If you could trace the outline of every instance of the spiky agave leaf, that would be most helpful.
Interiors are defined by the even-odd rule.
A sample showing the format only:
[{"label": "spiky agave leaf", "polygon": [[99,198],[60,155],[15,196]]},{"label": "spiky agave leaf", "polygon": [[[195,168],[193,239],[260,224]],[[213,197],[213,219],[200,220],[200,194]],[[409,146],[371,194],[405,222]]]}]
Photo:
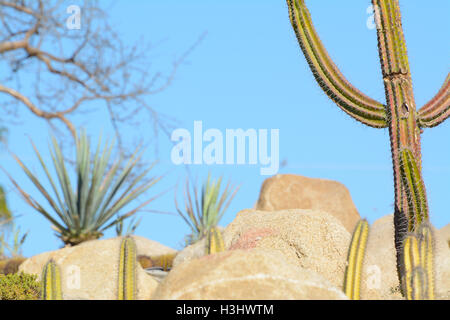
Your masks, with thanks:
[{"label": "spiky agave leaf", "polygon": [[[14,157],[26,174],[41,193],[57,216],[55,217],[29,195],[8,175],[27,203],[50,220],[59,236],[65,243],[74,245],[84,241],[99,238],[105,230],[131,216],[154,199],[154,197],[124,214],[118,215],[121,210],[159,181],[161,177],[154,177],[149,180],[143,180],[155,164],[153,164],[137,177],[132,178],[131,174],[142,157],[142,153],[137,148],[122,170],[123,158],[118,159],[108,168],[114,143],[107,143],[101,148],[102,141],[100,137],[95,153],[91,155],[90,143],[84,130],[76,140],[76,182],[75,189],[71,182],[62,152],[55,138],[52,136],[52,146],[50,152],[57,177],[56,183],[37,149],[33,143],[33,148],[50,183],[54,197],[44,187],[39,180],[25,165],[18,157]],[[108,224],[114,215],[118,216]]]},{"label": "spiky agave leaf", "polygon": [[224,190],[221,193],[222,176],[217,181],[211,180],[211,176],[209,173],[206,181],[203,183],[200,196],[195,185],[191,188],[189,180],[186,181],[186,187],[184,192],[185,208],[185,214],[180,210],[175,196],[175,202],[178,213],[188,225],[191,229],[191,233],[187,238],[187,243],[191,244],[208,235],[210,230],[218,225],[219,222],[240,187],[235,188],[228,183]]}]

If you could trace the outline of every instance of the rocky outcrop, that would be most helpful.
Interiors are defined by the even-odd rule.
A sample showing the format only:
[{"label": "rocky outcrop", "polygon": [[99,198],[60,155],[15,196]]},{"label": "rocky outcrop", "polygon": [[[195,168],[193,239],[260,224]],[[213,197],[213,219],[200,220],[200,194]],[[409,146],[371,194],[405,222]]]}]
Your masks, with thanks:
[{"label": "rocky outcrop", "polygon": [[327,212],[339,220],[349,232],[352,232],[360,217],[347,188],[341,183],[334,181],[322,179],[309,178],[297,175],[286,174],[284,175],[277,175],[265,180],[262,186],[256,208],[257,210],[272,211],[277,211],[287,209],[309,209]]}]

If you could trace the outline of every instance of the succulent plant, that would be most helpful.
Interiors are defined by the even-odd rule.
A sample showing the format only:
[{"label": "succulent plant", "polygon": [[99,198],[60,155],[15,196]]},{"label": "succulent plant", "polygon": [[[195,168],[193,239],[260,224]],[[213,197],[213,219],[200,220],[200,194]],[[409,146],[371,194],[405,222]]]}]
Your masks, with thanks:
[{"label": "succulent plant", "polygon": [[114,143],[107,144],[101,149],[101,138],[95,152],[92,157],[90,143],[84,131],[80,137],[76,137],[76,184],[73,188],[62,152],[55,138],[52,137],[53,150],[49,148],[58,180],[59,190],[42,157],[33,143],[31,143],[51,186],[54,196],[43,186],[40,179],[32,173],[18,157],[14,155],[14,157],[23,170],[44,197],[57,217],[53,215],[20,187],[15,180],[8,176],[28,204],[40,213],[51,222],[58,235],[65,244],[75,245],[88,240],[97,239],[102,236],[105,230],[123,221],[151,202],[154,198],[149,199],[133,209],[115,218],[112,217],[117,214],[127,205],[145,192],[158,181],[161,177],[154,177],[144,180],[153,165],[146,169],[138,175],[132,176],[132,172],[143,155],[137,149],[123,167],[123,157],[110,164],[111,153]]},{"label": "succulent plant", "polygon": [[136,268],[137,252],[136,245],[132,237],[127,236],[122,239],[120,247],[119,262],[118,287],[118,300],[135,300],[136,296]]},{"label": "succulent plant", "polygon": [[403,288],[404,296],[409,300],[432,300],[435,298],[434,283],[434,241],[432,227],[427,223],[422,223],[419,227],[416,233],[411,233],[405,238],[405,242],[403,247],[404,251],[404,261],[405,271],[403,277]]},{"label": "succulent plant", "polygon": [[287,0],[291,22],[301,48],[317,82],[327,95],[345,112],[358,121],[371,127],[389,129],[394,175],[395,203],[394,223],[395,227],[395,244],[397,256],[397,267],[400,280],[404,272],[403,246],[407,232],[414,232],[421,223],[429,220],[427,197],[421,171],[421,156],[420,137],[423,129],[437,126],[450,117],[450,73],[446,78],[443,85],[434,97],[420,109],[416,109],[404,35],[402,28],[399,0],[372,0],[375,11],[378,39],[379,54],[386,95],[386,104],[380,103],[362,93],[347,81],[328,54],[313,26],[311,17],[304,0]]},{"label": "succulent plant", "polygon": [[187,238],[186,243],[190,245],[205,237],[207,237],[212,228],[216,227],[233,199],[239,188],[235,188],[228,183],[221,194],[221,190],[222,176],[216,181],[211,180],[210,173],[207,178],[202,187],[200,200],[198,190],[196,186],[191,187],[188,179],[186,182],[186,186],[184,194],[185,208],[185,213],[179,208],[175,195],[175,202],[177,211],[184,221],[187,223],[191,230],[191,234]]},{"label": "succulent plant", "polygon": [[62,300],[61,274],[60,268],[55,261],[51,259],[45,265],[42,272],[41,281],[42,286],[41,291],[41,300]]},{"label": "succulent plant", "polygon": [[360,287],[362,270],[363,262],[366,250],[367,241],[369,232],[369,225],[366,219],[361,219],[358,223],[354,230],[348,254],[348,262],[345,274],[344,287],[344,292],[350,299],[355,300],[360,300]]}]

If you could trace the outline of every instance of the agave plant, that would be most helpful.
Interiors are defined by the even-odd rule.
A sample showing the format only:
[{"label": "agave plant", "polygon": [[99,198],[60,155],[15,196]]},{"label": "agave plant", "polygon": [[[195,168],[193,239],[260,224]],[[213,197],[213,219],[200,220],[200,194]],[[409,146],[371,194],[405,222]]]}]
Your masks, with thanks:
[{"label": "agave plant", "polygon": [[187,223],[191,230],[191,234],[187,236],[186,242],[188,245],[196,242],[206,236],[212,228],[216,227],[226,211],[239,188],[231,186],[229,181],[221,194],[221,190],[222,176],[216,181],[211,179],[210,173],[207,179],[203,184],[201,192],[201,198],[200,200],[197,186],[192,186],[187,179],[184,193],[185,209],[184,213],[179,207],[175,196],[175,203],[177,211],[184,221]]},{"label": "agave plant", "polygon": [[59,185],[59,189],[43,159],[33,143],[31,144],[48,179],[54,196],[42,185],[39,178],[33,174],[17,156],[14,157],[23,170],[47,201],[51,209],[57,215],[52,214],[28,194],[8,175],[12,182],[29,205],[39,212],[52,223],[57,235],[67,245],[75,245],[85,241],[100,238],[105,230],[121,222],[132,215],[151,202],[154,198],[148,200],[128,212],[119,215],[120,211],[127,205],[145,192],[161,178],[155,177],[143,180],[153,166],[148,167],[141,173],[135,176],[131,175],[141,158],[142,153],[136,150],[125,165],[122,157],[110,164],[111,153],[115,143],[107,143],[101,148],[102,142],[100,138],[95,153],[91,156],[90,143],[84,131],[76,140],[76,184],[73,188],[62,152],[55,138],[51,138],[53,149],[49,148]]}]

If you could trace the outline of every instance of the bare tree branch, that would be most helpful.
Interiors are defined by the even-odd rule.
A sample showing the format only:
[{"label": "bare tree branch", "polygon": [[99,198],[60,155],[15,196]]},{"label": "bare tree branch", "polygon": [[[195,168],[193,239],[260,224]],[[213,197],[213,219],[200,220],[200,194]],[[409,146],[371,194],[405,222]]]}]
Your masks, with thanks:
[{"label": "bare tree branch", "polygon": [[55,124],[60,123],[73,137],[76,132],[74,117],[92,111],[93,101],[98,109],[102,107],[110,119],[110,123],[120,143],[123,126],[131,125],[135,128],[140,124],[153,123],[155,134],[160,129],[167,133],[174,122],[150,106],[150,97],[163,91],[171,85],[179,68],[185,61],[194,48],[203,40],[204,34],[175,61],[167,74],[157,71],[150,72],[148,53],[150,48],[142,41],[131,47],[126,46],[115,31],[109,26],[107,15],[96,0],[84,0],[80,6],[82,22],[79,30],[71,30],[66,25],[67,18],[66,7],[70,4],[62,0],[0,0],[0,68],[10,71],[0,74],[0,113],[3,120],[7,116],[12,119],[17,119],[23,106],[34,115],[48,122],[51,128],[57,128]]}]

